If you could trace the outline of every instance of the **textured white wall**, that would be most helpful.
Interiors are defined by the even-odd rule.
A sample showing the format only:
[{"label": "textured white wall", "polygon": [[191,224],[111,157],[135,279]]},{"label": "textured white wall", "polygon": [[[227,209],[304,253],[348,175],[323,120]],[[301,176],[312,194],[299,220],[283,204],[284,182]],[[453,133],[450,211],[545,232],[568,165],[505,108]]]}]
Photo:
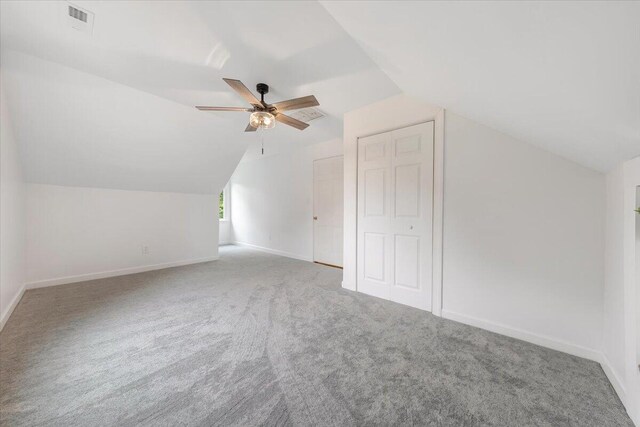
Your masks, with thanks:
[{"label": "textured white wall", "polygon": [[[119,273],[127,273],[157,267],[215,259],[218,254],[218,237],[217,196],[211,195],[134,191],[27,184],[27,279],[29,287],[61,283]],[[148,254],[143,254],[143,246],[148,246]]]},{"label": "textured white wall", "polygon": [[342,141],[338,139],[328,141],[304,147],[291,147],[281,150],[276,154],[263,156],[251,156],[249,160],[241,162],[232,176],[230,186],[232,206],[231,210],[234,241],[254,246],[287,256],[308,260],[313,260],[313,160],[342,154]]},{"label": "textured white wall", "polygon": [[0,75],[0,211],[0,330],[2,328],[19,299],[23,289],[25,278],[25,191],[22,170],[17,143],[14,137],[11,122],[11,118],[4,97],[4,80]]}]

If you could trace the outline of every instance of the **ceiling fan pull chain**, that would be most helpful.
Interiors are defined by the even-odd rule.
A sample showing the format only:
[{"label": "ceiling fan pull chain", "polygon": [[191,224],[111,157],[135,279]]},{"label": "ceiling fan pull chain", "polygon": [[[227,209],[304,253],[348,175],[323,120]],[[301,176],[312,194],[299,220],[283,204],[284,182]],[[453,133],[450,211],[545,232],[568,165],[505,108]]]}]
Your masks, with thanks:
[{"label": "ceiling fan pull chain", "polygon": [[258,127],[258,131],[260,135],[261,145],[261,154],[264,155],[264,132],[261,126],[259,129]]}]

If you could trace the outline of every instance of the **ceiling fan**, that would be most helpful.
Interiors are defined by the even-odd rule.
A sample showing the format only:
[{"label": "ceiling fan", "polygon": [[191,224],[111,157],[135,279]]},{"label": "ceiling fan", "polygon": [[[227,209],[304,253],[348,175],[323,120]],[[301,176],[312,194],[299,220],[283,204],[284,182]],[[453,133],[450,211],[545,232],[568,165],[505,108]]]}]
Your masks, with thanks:
[{"label": "ceiling fan", "polygon": [[316,106],[320,104],[313,95],[292,99],[271,104],[267,104],[264,100],[264,95],[269,92],[269,85],[262,83],[258,83],[256,87],[257,92],[262,96],[259,101],[248,88],[239,80],[223,78],[226,83],[248,102],[252,105],[252,108],[235,107],[224,107],[196,106],[197,109],[204,111],[230,111],[251,112],[250,120],[244,132],[251,132],[255,131],[259,128],[264,129],[269,129],[274,127],[276,121],[296,128],[302,131],[309,126],[307,123],[286,115],[281,112],[284,111],[293,110]]}]

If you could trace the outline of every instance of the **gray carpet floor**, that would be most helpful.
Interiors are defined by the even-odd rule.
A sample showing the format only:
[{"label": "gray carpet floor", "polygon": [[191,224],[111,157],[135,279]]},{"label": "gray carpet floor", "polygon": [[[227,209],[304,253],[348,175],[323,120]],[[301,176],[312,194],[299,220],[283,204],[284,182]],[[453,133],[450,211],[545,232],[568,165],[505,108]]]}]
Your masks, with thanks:
[{"label": "gray carpet floor", "polygon": [[270,255],[230,246],[222,248],[220,261],[28,291],[0,335],[0,425],[92,426],[103,425],[305,425],[566,426],[628,426],[632,424],[598,364],[593,362],[436,317],[425,312],[341,289],[341,270]]}]

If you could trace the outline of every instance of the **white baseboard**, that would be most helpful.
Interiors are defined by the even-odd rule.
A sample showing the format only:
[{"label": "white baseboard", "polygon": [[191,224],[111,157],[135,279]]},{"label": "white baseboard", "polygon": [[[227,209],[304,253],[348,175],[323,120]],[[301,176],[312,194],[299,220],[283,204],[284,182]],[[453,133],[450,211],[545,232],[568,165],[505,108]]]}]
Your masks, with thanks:
[{"label": "white baseboard", "polygon": [[626,390],[623,382],[617,374],[605,354],[601,354],[600,364],[607,377],[618,395],[622,403],[626,406]]},{"label": "white baseboard", "polygon": [[220,256],[213,256],[204,258],[178,261],[158,264],[140,266],[108,271],[63,277],[30,282],[26,284],[26,289],[33,289],[92,280],[138,273],[143,272],[168,268],[181,266],[218,260]]},{"label": "white baseboard", "polygon": [[551,337],[530,332],[499,323],[462,314],[443,309],[442,312],[442,317],[500,334],[532,343],[538,345],[601,363],[602,358],[602,354],[598,351]]},{"label": "white baseboard", "polygon": [[0,319],[0,330],[1,332],[9,318],[20,301],[26,290],[26,286],[23,285],[18,292],[14,297],[9,305],[1,316]]},{"label": "white baseboard", "polygon": [[249,248],[263,252],[281,256],[300,260],[304,261],[313,262],[312,258],[303,256],[296,254],[284,251],[268,248],[251,244],[245,242],[233,241],[232,244]]}]

